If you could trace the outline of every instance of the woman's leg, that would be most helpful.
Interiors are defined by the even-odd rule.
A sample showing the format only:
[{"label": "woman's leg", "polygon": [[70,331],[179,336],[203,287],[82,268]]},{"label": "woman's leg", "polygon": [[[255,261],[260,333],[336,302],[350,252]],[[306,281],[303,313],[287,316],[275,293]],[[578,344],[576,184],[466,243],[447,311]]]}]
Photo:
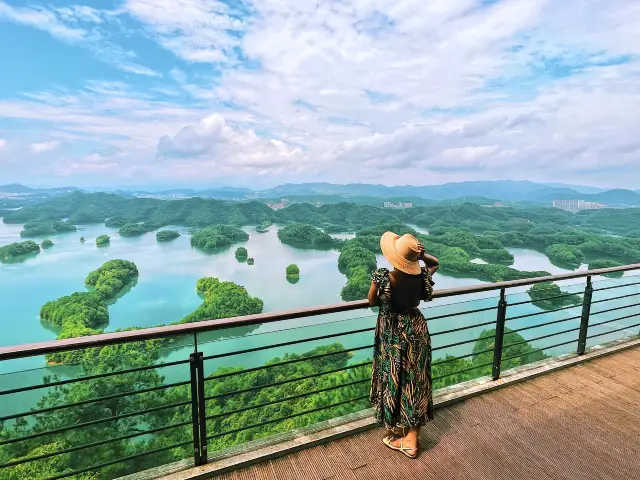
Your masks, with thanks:
[{"label": "woman's leg", "polygon": [[401,447],[407,449],[407,453],[413,455],[417,454],[417,451],[419,447],[419,443],[420,427],[409,427],[404,437],[395,439],[391,444],[396,447]]}]

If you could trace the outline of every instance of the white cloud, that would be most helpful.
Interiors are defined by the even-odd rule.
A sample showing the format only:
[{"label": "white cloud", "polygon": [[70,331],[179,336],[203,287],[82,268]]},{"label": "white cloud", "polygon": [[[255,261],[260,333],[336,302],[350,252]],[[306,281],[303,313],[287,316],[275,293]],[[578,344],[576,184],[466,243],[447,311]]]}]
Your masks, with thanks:
[{"label": "white cloud", "polygon": [[67,41],[76,42],[82,40],[85,36],[87,32],[83,29],[70,27],[66,25],[51,11],[41,7],[34,7],[16,8],[0,0],[0,19],[6,19],[13,22],[30,26],[47,32],[54,37]]},{"label": "white cloud", "polygon": [[161,76],[158,72],[135,62],[136,54],[117,46],[99,26],[114,17],[113,12],[102,10],[80,5],[56,8],[36,6],[28,7],[14,7],[0,0],[0,21],[5,20],[34,28],[48,33],[53,37],[73,45],[78,45],[93,52],[96,57],[115,66],[125,72],[147,76]]},{"label": "white cloud", "polygon": [[2,139],[0,139],[0,150],[2,150],[6,144],[6,140]]},{"label": "white cloud", "polygon": [[44,142],[34,143],[29,146],[29,150],[34,153],[42,153],[54,150],[59,147],[59,142],[55,141],[42,141]]},{"label": "white cloud", "polygon": [[[42,29],[67,42],[87,43],[108,62],[123,70],[150,77],[148,88],[117,82],[92,82],[81,90],[28,92],[28,97],[0,100],[0,117],[24,119],[51,131],[50,139],[73,135],[92,143],[119,147],[120,154],[102,154],[100,165],[114,163],[113,174],[171,176],[207,181],[227,172],[242,181],[246,172],[279,175],[312,171],[333,181],[406,181],[406,168],[419,175],[417,183],[483,178],[572,179],[604,185],[638,187],[640,142],[636,141],[640,112],[639,56],[640,4],[629,0],[568,0],[560,3],[549,0],[431,0],[318,2],[314,0],[283,0],[276,2],[205,0],[126,0],[118,10],[108,11],[84,7],[10,7],[0,0],[0,17]],[[97,31],[101,40],[119,37],[105,34],[107,25],[127,38],[128,31],[141,32],[173,55],[164,77],[141,64],[140,53],[109,43],[104,49],[94,36]],[[76,165],[69,172],[100,169],[93,158],[67,152],[63,165]]]},{"label": "white cloud", "polygon": [[300,148],[292,147],[277,139],[260,137],[251,129],[234,128],[228,125],[222,115],[215,114],[202,119],[199,123],[183,127],[174,137],[165,136],[160,139],[158,146],[158,157],[164,160],[171,159],[193,159],[194,163],[203,164],[217,168],[221,167],[242,168],[262,170],[272,168],[279,168],[287,165],[300,166],[297,162],[301,161],[302,153]]}]

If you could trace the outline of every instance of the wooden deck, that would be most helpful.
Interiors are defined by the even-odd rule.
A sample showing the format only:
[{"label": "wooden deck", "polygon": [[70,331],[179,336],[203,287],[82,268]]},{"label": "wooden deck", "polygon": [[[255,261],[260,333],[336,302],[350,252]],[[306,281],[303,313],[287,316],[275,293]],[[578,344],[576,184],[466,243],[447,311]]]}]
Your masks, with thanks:
[{"label": "wooden deck", "polygon": [[435,421],[424,428],[422,434],[423,451],[418,459],[412,460],[386,448],[381,441],[384,431],[374,430],[215,477],[220,480],[312,480],[489,479],[616,479],[640,479],[640,348],[634,348],[501,389],[437,411]]}]

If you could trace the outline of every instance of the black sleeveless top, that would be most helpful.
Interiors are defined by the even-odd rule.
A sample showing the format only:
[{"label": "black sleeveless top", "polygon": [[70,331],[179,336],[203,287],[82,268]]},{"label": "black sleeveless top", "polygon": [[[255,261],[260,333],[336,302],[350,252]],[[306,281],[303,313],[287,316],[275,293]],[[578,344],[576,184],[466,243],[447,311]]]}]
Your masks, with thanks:
[{"label": "black sleeveless top", "polygon": [[405,312],[413,309],[419,306],[421,301],[424,297],[424,280],[422,274],[412,275],[401,272],[395,273],[395,283],[391,288],[391,309],[396,312]]}]

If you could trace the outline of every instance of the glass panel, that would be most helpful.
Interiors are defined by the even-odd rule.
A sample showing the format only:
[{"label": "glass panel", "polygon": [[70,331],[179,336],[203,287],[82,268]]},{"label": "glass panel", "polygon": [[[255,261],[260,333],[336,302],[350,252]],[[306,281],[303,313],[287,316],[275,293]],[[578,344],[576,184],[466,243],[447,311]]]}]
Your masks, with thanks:
[{"label": "glass panel", "polygon": [[[189,385],[164,387],[173,383],[190,381],[189,353],[193,352],[193,335],[167,339],[111,345],[100,348],[73,351],[39,358],[46,367],[2,374],[0,378],[0,390],[5,391],[42,385],[51,386],[0,395],[0,463],[9,463],[27,457],[35,457],[131,435],[131,437],[44,458],[12,467],[25,478],[36,478],[29,474],[46,470],[49,476],[80,470],[132,455],[136,455],[176,443],[181,436],[191,432],[191,408]],[[100,478],[113,478],[192,456],[192,445],[153,455],[146,455],[100,469]],[[181,364],[105,376],[101,375],[171,362],[170,356],[179,357]],[[166,427],[188,421],[186,425],[144,435],[145,431]],[[88,376],[100,376],[60,385],[55,383],[78,379]]]},{"label": "glass panel", "polygon": [[489,337],[492,346],[495,336],[495,326],[499,296],[499,291],[484,292],[483,297],[476,300],[431,307],[422,311],[429,320],[429,327],[432,337],[432,375],[434,380],[433,387],[438,389],[491,374],[491,367],[484,365],[487,361],[484,354],[472,355],[488,348],[483,337]]},{"label": "glass panel", "polygon": [[[368,309],[260,325],[253,333],[238,338],[232,329],[216,332],[217,340],[209,340],[207,333],[198,335],[198,347],[205,355],[205,372],[208,378],[205,383],[207,420],[208,450],[214,451],[275,435],[289,434],[291,430],[363,410],[369,407],[368,397],[371,374],[372,350],[376,313]],[[262,349],[252,352],[243,351],[256,348]],[[280,345],[288,342],[300,342],[290,345]],[[209,357],[228,354],[219,358]],[[343,333],[364,330],[356,333]]]},{"label": "glass panel", "polygon": [[576,352],[584,290],[587,282],[583,278],[551,283],[545,283],[513,289],[507,297],[508,303],[501,369],[504,371],[548,358]]},{"label": "glass panel", "polygon": [[640,330],[640,285],[632,285],[640,281],[640,275],[635,274],[617,278],[604,279],[594,284],[594,291],[588,332],[587,347],[603,346],[612,342],[638,335]]}]

